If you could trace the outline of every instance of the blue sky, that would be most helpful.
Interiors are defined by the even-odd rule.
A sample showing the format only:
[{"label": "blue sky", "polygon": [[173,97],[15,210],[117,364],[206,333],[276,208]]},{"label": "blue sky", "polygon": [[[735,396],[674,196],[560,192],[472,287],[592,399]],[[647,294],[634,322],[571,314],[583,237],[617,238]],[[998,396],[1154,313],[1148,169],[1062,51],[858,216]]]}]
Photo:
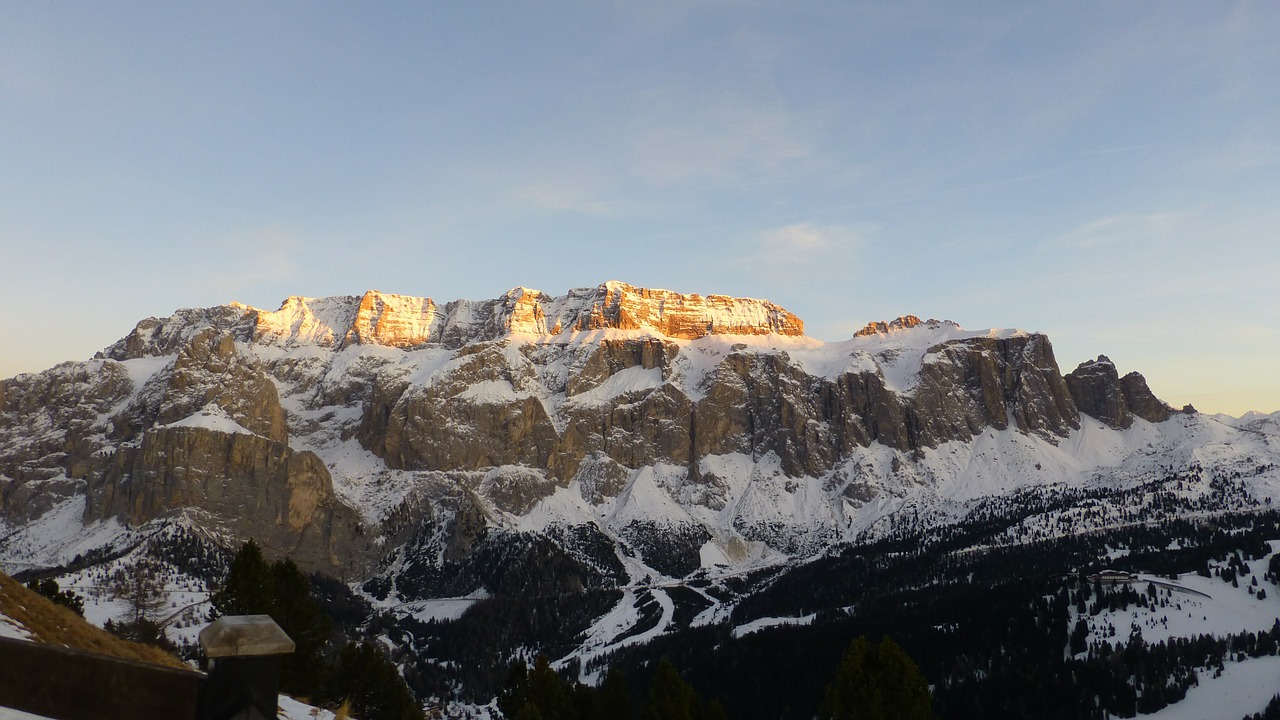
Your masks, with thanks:
[{"label": "blue sky", "polygon": [[1123,371],[1140,370],[1163,400],[1215,412],[1280,411],[1280,6],[1273,2],[656,2],[639,3],[102,3],[10,2],[0,10],[0,378],[88,356],[126,334],[138,319],[233,301],[274,309],[288,295],[356,294],[371,289],[449,299],[493,297],[519,284],[556,294],[611,279],[681,291],[767,297],[800,315],[814,338],[840,340],[868,321],[910,314],[955,320],[967,328],[1014,327],[1049,333],[1064,372],[1103,352]]}]

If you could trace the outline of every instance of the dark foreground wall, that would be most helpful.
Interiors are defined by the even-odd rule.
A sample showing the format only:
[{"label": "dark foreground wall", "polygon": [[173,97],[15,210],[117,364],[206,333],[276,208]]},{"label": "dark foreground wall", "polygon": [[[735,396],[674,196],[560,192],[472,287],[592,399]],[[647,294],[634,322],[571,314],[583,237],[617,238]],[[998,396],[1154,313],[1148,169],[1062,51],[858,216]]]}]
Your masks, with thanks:
[{"label": "dark foreground wall", "polygon": [[195,720],[199,711],[204,674],[169,668],[82,651],[55,647],[17,639],[0,638],[0,705],[60,720],[118,720],[140,718]]}]

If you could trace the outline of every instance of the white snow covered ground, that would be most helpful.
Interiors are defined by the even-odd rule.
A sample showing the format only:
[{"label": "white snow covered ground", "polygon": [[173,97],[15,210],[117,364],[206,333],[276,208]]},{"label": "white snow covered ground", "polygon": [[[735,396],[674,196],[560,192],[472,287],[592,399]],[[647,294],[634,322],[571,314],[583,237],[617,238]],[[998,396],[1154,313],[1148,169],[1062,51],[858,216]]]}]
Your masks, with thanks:
[{"label": "white snow covered ground", "polygon": [[[1263,558],[1246,563],[1252,574],[1239,577],[1239,588],[1217,577],[1206,577],[1193,573],[1180,575],[1176,580],[1141,574],[1142,579],[1135,583],[1135,591],[1146,592],[1148,580],[1180,586],[1194,592],[1183,592],[1157,584],[1157,598],[1161,605],[1153,607],[1132,606],[1114,611],[1105,610],[1094,616],[1084,615],[1089,626],[1091,639],[1124,642],[1136,628],[1146,643],[1155,643],[1173,638],[1191,638],[1202,634],[1220,637],[1247,631],[1269,630],[1280,617],[1280,588],[1262,580],[1269,559]],[[1253,577],[1258,578],[1257,588],[1265,590],[1268,594],[1263,600],[1248,591]],[[1280,547],[1280,539],[1269,542],[1273,553]],[[1074,609],[1070,623],[1073,628],[1077,620]],[[1225,563],[1212,563],[1211,567],[1225,568]]]},{"label": "white snow covered ground", "polygon": [[[1150,580],[1157,583],[1156,605],[1134,606],[1083,616],[1090,629],[1090,641],[1124,642],[1138,632],[1146,643],[1155,643],[1175,638],[1192,638],[1203,634],[1222,637],[1246,631],[1269,630],[1280,617],[1280,589],[1263,579],[1269,557],[1245,563],[1250,572],[1239,576],[1237,587],[1219,577],[1206,577],[1193,573],[1179,575],[1176,579],[1141,574],[1133,589],[1145,594]],[[1273,696],[1280,693],[1280,657],[1263,657],[1233,662],[1227,661],[1220,677],[1210,670],[1198,670],[1198,685],[1191,688],[1184,699],[1155,713],[1139,716],[1164,720],[1237,720],[1264,709]],[[1261,599],[1249,591],[1254,577],[1267,595]],[[1273,554],[1280,549],[1280,539],[1269,542]],[[1226,562],[1214,562],[1209,567],[1225,570]],[[1073,609],[1069,626],[1074,627],[1077,617]]]},{"label": "white snow covered ground", "polygon": [[44,716],[39,716],[13,709],[0,706],[0,720],[44,720]]},{"label": "white snow covered ground", "polygon": [[1262,711],[1274,696],[1280,693],[1280,657],[1262,657],[1239,662],[1226,663],[1222,675],[1216,678],[1208,673],[1201,673],[1198,686],[1190,688],[1183,700],[1154,713],[1138,716],[1147,720],[1237,720]]},{"label": "white snow covered ground", "polygon": [[28,640],[32,638],[30,634],[20,623],[4,615],[0,614],[0,637]]}]

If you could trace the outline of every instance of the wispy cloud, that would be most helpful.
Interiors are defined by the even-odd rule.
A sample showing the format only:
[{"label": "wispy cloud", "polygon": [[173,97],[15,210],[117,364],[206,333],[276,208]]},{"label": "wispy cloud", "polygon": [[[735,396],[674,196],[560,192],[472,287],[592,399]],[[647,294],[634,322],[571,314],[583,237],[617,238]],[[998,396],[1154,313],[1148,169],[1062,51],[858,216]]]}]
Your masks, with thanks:
[{"label": "wispy cloud", "polygon": [[1049,241],[1041,247],[1047,250],[1073,250],[1094,249],[1153,242],[1166,239],[1181,229],[1192,216],[1190,212],[1169,212],[1171,213],[1114,215],[1095,219]]},{"label": "wispy cloud", "polygon": [[780,104],[753,102],[739,95],[727,95],[712,100],[671,96],[654,98],[654,109],[646,116],[637,120],[632,131],[632,172],[641,179],[658,186],[676,185],[688,182],[743,184],[776,181],[785,177],[790,168],[811,158],[815,150],[806,124]]},{"label": "wispy cloud", "polygon": [[840,225],[822,225],[810,223],[798,223],[768,230],[758,234],[754,239],[751,250],[739,260],[740,267],[752,271],[780,274],[802,270],[808,273],[820,268],[844,268],[866,247],[871,229]]},{"label": "wispy cloud", "polygon": [[515,199],[522,204],[541,210],[570,212],[598,216],[614,216],[624,213],[624,208],[620,204],[608,202],[592,196],[588,191],[574,186],[546,181],[533,183],[516,188],[514,192]]}]

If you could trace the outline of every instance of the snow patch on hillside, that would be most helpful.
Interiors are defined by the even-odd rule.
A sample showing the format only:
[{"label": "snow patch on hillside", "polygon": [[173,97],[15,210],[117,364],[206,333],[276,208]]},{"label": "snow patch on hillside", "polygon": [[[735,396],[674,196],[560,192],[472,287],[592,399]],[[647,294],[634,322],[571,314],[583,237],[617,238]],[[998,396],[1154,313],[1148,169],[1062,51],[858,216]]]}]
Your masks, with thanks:
[{"label": "snow patch on hillside", "polygon": [[800,617],[774,617],[762,618],[734,627],[731,632],[731,636],[736,639],[755,632],[769,628],[783,626],[808,626],[816,619],[816,614],[810,614]]},{"label": "snow patch on hillside", "polygon": [[216,404],[210,403],[188,417],[161,427],[179,428],[186,427],[200,428],[230,434],[241,434],[256,435],[235,421],[226,411]]},{"label": "snow patch on hillside", "polygon": [[151,356],[118,361],[119,365],[124,368],[133,384],[135,393],[139,390],[153,377],[159,372],[169,366],[176,358],[176,353],[171,355]]},{"label": "snow patch on hillside", "polygon": [[517,391],[510,381],[505,380],[483,380],[470,384],[461,392],[454,396],[454,399],[480,404],[510,404],[534,395],[527,391]]},{"label": "snow patch on hillside", "polygon": [[678,524],[692,523],[693,519],[685,509],[673,500],[671,496],[663,487],[678,483],[686,472],[683,467],[661,464],[642,468],[634,472],[630,481],[617,499],[616,508],[607,519],[607,526],[616,530],[626,526],[629,522],[672,522]]},{"label": "snow patch on hillside", "polygon": [[0,538],[0,570],[11,575],[22,570],[65,565],[78,555],[116,542],[128,533],[128,529],[114,518],[85,525],[83,521],[86,502],[86,496],[78,496],[66,500],[31,522]]},{"label": "snow patch on hillside", "polygon": [[335,495],[345,503],[359,512],[366,523],[375,524],[383,521],[392,510],[402,504],[409,495],[423,483],[423,474],[412,471],[388,469],[384,462],[353,439],[337,441],[319,448],[308,447],[319,455],[329,469]]},{"label": "snow patch on hillside", "polygon": [[34,638],[28,630],[17,621],[0,613],[0,637],[7,638],[25,640],[33,640]]},{"label": "snow patch on hillside", "polygon": [[456,620],[475,604],[491,596],[485,589],[481,588],[465,596],[449,598],[435,598],[427,600],[414,601],[393,606],[394,611],[399,615],[406,615],[411,616],[421,622],[444,621]]},{"label": "snow patch on hillside", "polygon": [[639,366],[635,366],[618,371],[611,375],[601,384],[591,389],[569,397],[565,402],[582,406],[603,406],[613,399],[626,394],[653,390],[664,385],[661,368],[646,369]]},{"label": "snow patch on hillside", "polygon": [[579,492],[557,486],[550,495],[540,500],[529,513],[521,517],[515,517],[510,520],[515,528],[524,532],[541,532],[553,525],[571,526],[589,524],[597,524],[594,510],[582,498]]},{"label": "snow patch on hillside", "polygon": [[1208,720],[1213,719],[1234,720],[1262,712],[1274,696],[1280,693],[1280,657],[1267,656],[1239,662],[1225,663],[1221,676],[1215,677],[1207,673],[1200,673],[1197,685],[1190,688],[1183,700],[1153,713],[1138,716],[1148,720]]}]

